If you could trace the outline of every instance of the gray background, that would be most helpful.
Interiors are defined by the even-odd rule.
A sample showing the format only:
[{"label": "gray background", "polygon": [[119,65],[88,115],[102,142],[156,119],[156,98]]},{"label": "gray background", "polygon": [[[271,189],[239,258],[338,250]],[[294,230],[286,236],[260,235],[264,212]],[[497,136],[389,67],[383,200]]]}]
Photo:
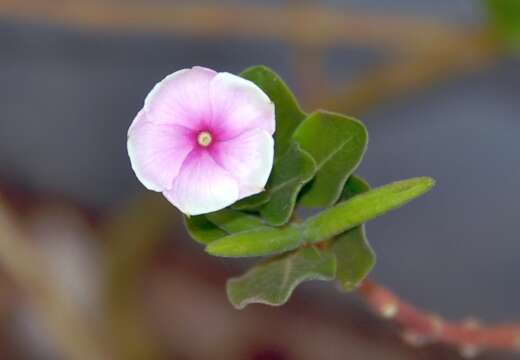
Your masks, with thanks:
[{"label": "gray background", "polygon": [[[378,107],[360,116],[371,132],[369,149],[359,172],[375,185],[418,175],[431,175],[439,181],[433,192],[402,209],[370,223],[367,228],[368,236],[378,255],[378,262],[372,276],[416,304],[455,318],[476,314],[488,321],[520,319],[520,287],[518,283],[520,242],[517,232],[520,204],[517,185],[520,179],[518,136],[520,132],[520,61],[509,59],[480,71],[452,79],[429,89]],[[35,190],[65,196],[88,206],[110,211],[142,189],[130,170],[125,147],[127,127],[153,84],[171,71],[197,64],[235,73],[252,64],[262,63],[274,68],[292,85],[297,84],[290,70],[289,54],[280,43],[227,40],[215,41],[191,40],[170,35],[103,34],[35,23],[23,23],[5,18],[0,20],[0,177]],[[365,10],[426,15],[472,24],[481,20],[482,12],[475,1],[374,1],[347,1],[349,7]],[[330,72],[344,79],[354,75],[364,64],[379,60],[378,54],[361,49],[339,48],[331,52],[328,60]],[[331,6],[339,6],[340,1],[323,1]]]}]

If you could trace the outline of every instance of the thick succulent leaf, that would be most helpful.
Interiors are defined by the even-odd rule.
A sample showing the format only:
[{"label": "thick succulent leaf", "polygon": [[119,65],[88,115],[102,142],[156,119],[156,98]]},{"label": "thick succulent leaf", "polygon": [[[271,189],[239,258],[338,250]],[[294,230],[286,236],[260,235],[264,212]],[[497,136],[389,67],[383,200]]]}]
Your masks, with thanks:
[{"label": "thick succulent leaf", "polygon": [[230,302],[238,309],[242,309],[250,303],[261,303],[271,305],[281,305],[286,302],[297,285],[307,280],[330,280],[334,278],[336,263],[335,255],[313,248],[302,248],[302,249],[273,258],[257,265],[240,277],[230,279],[227,284],[227,292]]},{"label": "thick succulent leaf", "polygon": [[375,264],[375,255],[373,250],[366,239],[364,225],[362,225],[350,230],[345,233],[338,236],[333,240],[330,251],[335,254],[337,261],[337,268],[336,277],[342,288],[348,291],[355,289],[360,282],[369,274]]},{"label": "thick succulent leaf", "polygon": [[296,130],[293,137],[300,145],[302,149],[309,153],[318,165],[315,179],[306,186],[301,198],[301,204],[310,207],[328,207],[335,203],[339,197],[346,181],[360,163],[366,149],[368,138],[367,130],[363,124],[357,120],[338,114],[323,111],[319,111],[306,118]]},{"label": "thick succulent leaf", "polygon": [[[261,88],[268,96],[275,105],[276,129],[274,136],[275,140],[275,162],[288,150],[291,144],[291,138],[295,130],[301,122],[307,116],[301,109],[295,97],[288,87],[278,75],[272,70],[264,66],[254,66],[243,71],[240,75],[244,78],[253,82]],[[267,191],[251,196],[241,200],[234,204],[233,208],[240,210],[255,210],[270,200],[270,195]]]},{"label": "thick succulent leaf", "polygon": [[392,183],[356,196],[349,200],[343,201],[333,207],[323,211],[317,215],[309,218],[303,224],[293,224],[279,228],[270,228],[244,232],[224,237],[211,243],[206,247],[206,251],[212,255],[228,257],[243,257],[262,256],[276,254],[295,249],[305,243],[315,243],[330,239],[389,211],[399,207],[430,190],[435,182],[432,178],[424,177],[419,177]]},{"label": "thick succulent leaf", "polygon": [[370,187],[367,181],[360,177],[356,175],[352,175],[348,180],[345,185],[343,189],[342,194],[340,198],[341,201],[347,200],[355,196],[370,190]]},{"label": "thick succulent leaf", "polygon": [[222,238],[230,234],[262,228],[267,226],[263,220],[259,217],[230,209],[225,209],[209,214],[185,217],[185,222],[189,235],[198,242],[206,245],[220,238]]},{"label": "thick succulent leaf", "polygon": [[342,202],[306,220],[303,224],[305,241],[309,243],[319,242],[331,238],[355,227],[365,222],[403,205],[415,198],[427,192],[433,187],[435,182],[432,178],[424,177],[419,177],[392,183],[369,191]]},{"label": "thick succulent leaf", "polygon": [[509,44],[517,50],[520,50],[520,0],[483,0],[488,10],[489,17],[491,24],[497,33]]},{"label": "thick succulent leaf", "polygon": [[196,216],[185,217],[185,225],[187,229],[190,236],[196,241],[202,244],[208,244],[211,242],[223,237],[227,235],[227,233],[219,228],[208,220],[205,215],[198,215]]},{"label": "thick succulent leaf", "polygon": [[307,153],[300,149],[298,143],[293,143],[287,152],[276,161],[266,191],[269,195],[270,201],[260,208],[260,214],[269,224],[279,226],[288,222],[293,212],[297,196],[302,187],[306,183],[314,176],[316,167],[314,160]]},{"label": "thick succulent leaf", "polygon": [[266,203],[270,200],[270,194],[266,191],[262,192],[245,198],[238,201],[232,205],[232,208],[238,210],[256,210]]},{"label": "thick succulent leaf", "polygon": [[224,209],[219,211],[207,214],[205,215],[209,221],[227,233],[231,234],[254,230],[267,227],[267,224],[263,220],[263,219],[257,216],[232,209]]},{"label": "thick succulent leaf", "polygon": [[268,96],[275,105],[276,125],[276,130],[274,135],[275,139],[275,158],[279,157],[289,148],[292,134],[296,128],[307,115],[301,109],[296,99],[290,90],[280,77],[272,70],[264,66],[254,66],[243,71],[240,75],[244,78],[253,82],[261,88]]},{"label": "thick succulent leaf", "polygon": [[273,168],[264,192],[248,197],[237,202],[232,207],[237,210],[249,210],[260,211],[263,217],[272,225],[278,226],[286,223],[289,219],[294,209],[297,196],[303,185],[312,179],[316,171],[316,165],[312,157],[307,153],[301,149],[297,143],[292,142],[288,150],[281,156],[276,159],[273,165]]},{"label": "thick succulent leaf", "polygon": [[[375,255],[366,238],[365,233],[364,225],[360,225],[334,238],[329,249],[336,256],[337,264],[336,278],[344,290],[353,290],[368,274],[372,269],[375,264]],[[360,177],[353,175],[349,179],[345,185],[342,196],[342,200],[347,200],[354,196],[370,190],[368,183]]]},{"label": "thick succulent leaf", "polygon": [[211,255],[227,257],[243,257],[260,256],[276,254],[295,249],[303,243],[301,228],[296,225],[289,225],[281,228],[267,228],[234,234],[219,239],[208,244],[206,251]]}]

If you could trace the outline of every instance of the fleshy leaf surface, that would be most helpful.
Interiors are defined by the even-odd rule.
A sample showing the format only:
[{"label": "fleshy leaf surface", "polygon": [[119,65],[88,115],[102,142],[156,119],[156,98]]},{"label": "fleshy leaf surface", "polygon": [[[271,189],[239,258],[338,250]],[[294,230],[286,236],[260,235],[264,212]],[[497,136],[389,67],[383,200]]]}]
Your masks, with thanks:
[{"label": "fleshy leaf surface", "polygon": [[299,225],[289,225],[288,226],[277,228],[268,228],[238,233],[221,238],[208,244],[206,251],[211,255],[227,257],[243,257],[260,256],[276,254],[295,249],[303,243],[302,231]]},{"label": "fleshy leaf surface", "polygon": [[219,228],[229,234],[233,234],[267,227],[267,225],[260,217],[232,209],[224,209],[219,211],[207,214],[206,215],[208,220]]},{"label": "fleshy leaf surface", "polygon": [[363,124],[355,119],[331,112],[318,111],[306,118],[296,130],[293,136],[294,140],[300,144],[301,148],[311,155],[316,162],[317,170],[314,180],[305,187],[301,197],[301,204],[308,207],[328,207],[335,203],[340,196],[345,183],[361,161],[366,149],[368,138],[367,130]]},{"label": "fleshy leaf surface", "polygon": [[275,257],[256,265],[242,276],[228,280],[227,285],[227,292],[230,302],[238,309],[242,309],[250,303],[261,303],[271,305],[282,305],[287,301],[295,288],[302,282],[312,280],[333,280],[336,269],[336,260],[334,255],[315,248],[309,247]]},{"label": "fleshy leaf surface", "polygon": [[434,186],[435,182],[432,178],[426,177],[420,177],[399,181],[382,186],[356,196],[348,200],[339,203],[333,207],[325,210],[307,220],[302,224],[306,243],[312,243],[319,242],[332,237],[338,235],[380,215],[404,205],[415,198],[427,192]]},{"label": "fleshy leaf surface", "polygon": [[[349,291],[354,289],[368,274],[372,269],[375,264],[375,255],[366,238],[364,225],[360,225],[334,238],[331,242],[330,251],[336,255],[337,264],[336,279],[344,289]],[[347,200],[354,196],[370,190],[368,183],[360,177],[353,175],[349,179],[345,185],[341,200]]]},{"label": "fleshy leaf surface", "polygon": [[240,76],[251,81],[261,88],[268,96],[275,105],[276,128],[274,136],[275,140],[275,158],[280,156],[290,147],[291,137],[295,130],[303,119],[307,116],[301,109],[295,97],[283,80],[272,70],[264,66],[254,66],[243,71]]},{"label": "fleshy leaf surface", "polygon": [[260,208],[260,213],[265,220],[271,225],[279,226],[288,222],[293,212],[295,205],[297,196],[304,184],[311,180],[315,173],[316,166],[314,161],[311,156],[301,149],[297,143],[293,143],[287,152],[276,161],[266,190],[270,197],[270,201]]},{"label": "fleshy leaf surface", "polygon": [[[263,191],[263,192],[247,197],[238,201],[232,205],[232,208],[238,210],[256,210],[266,203],[270,200],[270,196],[267,191]],[[274,167],[273,170],[274,172]]]},{"label": "fleshy leaf surface", "polygon": [[[275,105],[275,110],[276,128],[274,136],[275,142],[275,163],[291,147],[291,138],[295,130],[301,122],[305,119],[306,115],[301,109],[295,97],[291,91],[281,78],[272,70],[264,66],[254,66],[245,70],[240,74],[242,77],[251,81],[261,88],[268,96]],[[243,199],[234,204],[233,208],[240,210],[254,210],[267,203],[270,199],[270,193],[264,192]]]},{"label": "fleshy leaf surface", "polygon": [[392,183],[369,191],[342,202],[306,220],[300,224],[291,224],[283,227],[262,229],[239,233],[222,238],[208,244],[206,251],[212,255],[228,257],[241,257],[262,256],[276,254],[295,249],[305,243],[309,244],[323,241],[330,239],[389,211],[399,207],[430,190],[434,185],[435,181],[428,177],[419,177]]},{"label": "fleshy leaf surface", "polygon": [[205,215],[199,215],[195,216],[185,217],[184,219],[187,230],[190,236],[196,241],[204,245],[206,245],[220,238],[224,237],[228,234],[219,228],[207,219]]},{"label": "fleshy leaf surface", "polygon": [[224,209],[210,214],[185,217],[185,223],[189,234],[195,241],[206,245],[216,240],[231,234],[268,227],[260,217],[244,213],[236,210],[228,209]]},{"label": "fleshy leaf surface", "polygon": [[341,195],[340,201],[347,200],[355,196],[366,192],[370,190],[370,186],[367,181],[360,177],[356,175],[352,175],[348,180],[345,185]]}]

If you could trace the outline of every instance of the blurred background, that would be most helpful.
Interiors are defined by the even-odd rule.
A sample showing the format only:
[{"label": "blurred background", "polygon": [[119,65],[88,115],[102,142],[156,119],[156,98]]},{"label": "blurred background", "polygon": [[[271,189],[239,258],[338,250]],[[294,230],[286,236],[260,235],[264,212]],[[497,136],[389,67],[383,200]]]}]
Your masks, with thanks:
[{"label": "blurred background", "polygon": [[[236,73],[254,64],[265,64],[280,74],[298,95],[306,111],[321,108],[343,112],[362,119],[371,133],[368,151],[358,173],[375,186],[410,177],[428,175],[439,181],[434,191],[402,209],[367,224],[367,235],[379,258],[371,277],[416,305],[455,320],[477,317],[487,323],[520,321],[520,243],[517,232],[519,213],[520,60],[496,36],[483,3],[474,0],[312,1],[36,0],[0,0],[0,359],[459,359],[459,352],[439,346],[416,348],[402,342],[399,330],[374,316],[354,294],[341,294],[329,283],[311,283],[298,288],[288,305],[275,309],[256,304],[240,312],[233,309],[225,297],[225,279],[245,270],[240,261],[211,258],[185,234],[180,214],[157,194],[146,192],[132,173],[126,151],[126,130],[151,87],[166,75],[181,68],[199,65]],[[510,359],[512,354],[482,354],[481,359]]]}]

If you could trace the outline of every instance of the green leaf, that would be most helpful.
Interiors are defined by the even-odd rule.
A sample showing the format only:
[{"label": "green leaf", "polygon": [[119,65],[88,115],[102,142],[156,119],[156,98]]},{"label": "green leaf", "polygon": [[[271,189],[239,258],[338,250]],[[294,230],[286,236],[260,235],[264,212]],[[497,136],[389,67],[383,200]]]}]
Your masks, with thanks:
[{"label": "green leaf", "polygon": [[231,209],[224,209],[219,211],[207,214],[206,215],[207,219],[212,223],[229,234],[238,233],[267,227],[267,225],[260,217],[253,215],[244,213],[240,211]]},{"label": "green leaf", "polygon": [[[360,225],[334,238],[329,249],[336,256],[337,264],[336,278],[340,284],[344,289],[349,291],[354,289],[368,274],[372,269],[375,264],[375,255],[366,238],[365,233],[364,225]],[[342,199],[346,200],[354,196],[370,190],[368,183],[360,177],[355,176],[351,176],[347,182],[343,191]]]},{"label": "green leaf", "polygon": [[302,233],[300,227],[296,225],[289,225],[281,228],[266,228],[230,235],[209,243],[205,250],[211,255],[227,257],[240,257],[261,256],[275,254],[295,249],[303,243]]},{"label": "green leaf", "polygon": [[292,142],[288,150],[274,161],[272,172],[264,192],[248,197],[237,202],[232,207],[237,210],[248,210],[261,211],[262,216],[272,225],[279,226],[287,222],[294,208],[297,196],[303,185],[311,179],[315,173],[316,169],[315,163],[311,156],[301,149],[297,143]]},{"label": "green leaf", "polygon": [[204,215],[198,215],[196,216],[185,217],[184,221],[189,234],[194,240],[202,244],[208,244],[211,242],[223,237],[228,234],[222,230],[209,221]]},{"label": "green leaf", "polygon": [[432,178],[424,177],[410,179],[396,182],[369,191],[342,202],[306,220],[303,224],[305,240],[308,243],[314,243],[329,239],[365,222],[403,205],[415,198],[427,192],[433,187],[435,182]]},{"label": "green leaf", "polygon": [[253,82],[261,88],[268,96],[275,105],[276,125],[276,130],[274,135],[275,141],[275,158],[279,157],[289,148],[291,137],[295,129],[306,116],[306,115],[301,109],[295,97],[280,77],[272,70],[264,66],[254,66],[243,71],[240,75],[244,78]]},{"label": "green leaf", "polygon": [[238,309],[242,309],[250,303],[261,303],[271,305],[282,305],[287,301],[293,291],[300,283],[310,280],[330,280],[334,278],[336,264],[334,255],[313,248],[305,248],[270,259],[257,265],[240,277],[231,279],[227,283],[227,292],[229,300]]},{"label": "green leaf", "polygon": [[360,163],[366,149],[368,138],[367,130],[362,123],[352,118],[329,112],[319,111],[306,118],[296,130],[293,137],[300,145],[302,149],[309,153],[314,159],[317,165],[317,172],[315,178],[306,188],[301,197],[302,205],[310,207],[328,207],[335,203],[339,197],[346,181]]},{"label": "green leaf", "polygon": [[270,196],[267,191],[263,191],[263,192],[247,197],[238,201],[232,205],[232,208],[238,210],[256,210],[270,200]]},{"label": "green leaf", "polygon": [[288,222],[293,212],[295,206],[296,198],[303,185],[311,179],[315,173],[315,161],[294,142],[287,152],[276,161],[265,192],[269,193],[270,201],[260,208],[260,214],[269,224],[279,226]]},{"label": "green leaf", "polygon": [[305,243],[315,243],[330,239],[382,214],[399,207],[430,190],[435,182],[432,178],[420,177],[397,182],[386,185],[356,196],[351,199],[339,203],[335,206],[323,211],[317,215],[309,218],[303,224],[292,224],[279,228],[269,228],[243,232],[225,237],[212,242],[206,247],[206,251],[212,255],[230,257],[238,257],[261,256],[279,253],[295,249]]},{"label": "green leaf", "polygon": [[341,201],[350,199],[351,198],[362,193],[369,191],[370,187],[367,181],[360,177],[353,174],[348,180],[345,185],[340,199]]},{"label": "green leaf", "polygon": [[489,18],[491,25],[498,35],[502,37],[505,41],[518,50],[520,49],[520,0],[484,0],[484,3],[488,10]]},{"label": "green leaf", "polygon": [[[301,109],[296,99],[288,87],[278,75],[272,70],[264,66],[255,66],[244,70],[241,74],[242,77],[251,81],[260,87],[268,96],[275,105],[276,129],[274,134],[275,144],[275,162],[288,150],[291,144],[291,138],[295,130],[301,122],[307,116]],[[234,204],[233,208],[239,210],[255,210],[267,203],[270,199],[270,193],[266,192],[251,196],[241,200]]]},{"label": "green leaf", "polygon": [[185,217],[185,224],[189,234],[192,238],[198,242],[206,245],[216,240],[224,237],[230,234],[267,227],[264,221],[257,216],[252,215],[229,209],[225,209],[210,214]]},{"label": "green leaf", "polygon": [[365,236],[365,232],[364,225],[355,228],[340,235],[333,240],[330,251],[335,254],[337,261],[337,267],[336,278],[344,289],[350,291],[356,288],[359,283],[365,278],[372,269],[375,264],[375,255]]}]

